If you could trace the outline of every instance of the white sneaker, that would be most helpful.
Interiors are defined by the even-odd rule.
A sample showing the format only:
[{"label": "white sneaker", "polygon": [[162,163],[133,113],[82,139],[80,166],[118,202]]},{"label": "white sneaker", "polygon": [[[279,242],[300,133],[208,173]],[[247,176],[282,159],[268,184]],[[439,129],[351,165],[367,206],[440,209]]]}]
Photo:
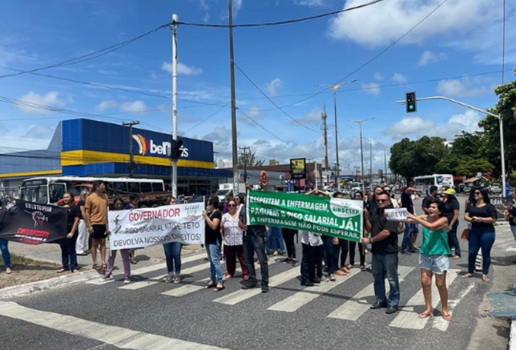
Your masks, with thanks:
[{"label": "white sneaker", "polygon": [[122,283],[126,284],[129,284],[130,283],[130,279],[131,278],[127,277],[125,279],[124,277],[124,282]]},{"label": "white sneaker", "polygon": [[173,279],[172,276],[168,275],[167,276],[163,278],[163,282],[170,283],[174,280]]},{"label": "white sneaker", "polygon": [[330,274],[329,279],[331,281],[336,281],[336,278],[334,274]]},{"label": "white sneaker", "polygon": [[180,283],[181,280],[180,275],[176,274],[178,275],[174,275],[173,278],[173,283],[177,284]]}]

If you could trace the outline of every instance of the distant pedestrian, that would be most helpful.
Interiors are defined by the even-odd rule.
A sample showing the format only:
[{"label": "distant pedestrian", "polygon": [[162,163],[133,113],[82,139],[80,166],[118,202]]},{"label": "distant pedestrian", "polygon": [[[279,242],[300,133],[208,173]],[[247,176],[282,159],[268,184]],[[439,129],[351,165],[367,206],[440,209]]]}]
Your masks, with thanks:
[{"label": "distant pedestrian", "polygon": [[[130,257],[130,249],[120,249],[120,254],[122,258],[124,271],[124,284],[130,283],[131,270]],[[104,280],[109,280],[113,279],[112,274],[116,257],[118,250],[110,250],[110,255],[108,261],[107,268],[105,273]],[[123,210],[124,206],[124,201],[120,198],[116,198],[114,202],[114,210],[117,211]]]},{"label": "distant pedestrian", "polygon": [[454,248],[454,253],[453,258],[458,260],[461,256],[461,251],[458,237],[457,236],[457,230],[459,223],[459,215],[460,205],[455,195],[455,190],[450,188],[444,192],[444,210],[443,215],[447,218],[449,223],[448,232],[448,242],[450,249]]},{"label": "distant pedestrian", "polygon": [[277,255],[280,254],[284,254],[285,248],[283,242],[281,231],[281,228],[273,226],[269,226],[267,233],[267,254]]},{"label": "distant pedestrian", "polygon": [[425,302],[425,310],[418,315],[419,318],[427,318],[432,316],[433,312],[431,290],[432,278],[435,273],[436,285],[440,296],[442,309],[442,316],[444,320],[451,321],[452,317],[448,309],[448,293],[446,283],[446,274],[449,269],[449,263],[448,256],[451,252],[448,243],[448,238],[447,231],[450,223],[445,215],[444,217],[445,203],[433,198],[428,207],[428,214],[417,216],[409,213],[408,216],[410,222],[419,224],[423,226],[423,242],[420,249],[419,266],[421,269],[421,281]]},{"label": "distant pedestrian", "polygon": [[[169,242],[162,245],[165,253],[166,264],[168,275],[162,280],[168,283],[172,282],[176,284],[180,283],[181,279],[181,258],[182,242],[177,241],[173,242]],[[170,197],[168,205],[176,205],[178,200],[174,197]]]},{"label": "distant pedestrian", "polygon": [[89,234],[84,220],[85,204],[86,199],[89,193],[87,190],[83,190],[80,194],[79,200],[76,206],[79,208],[80,212],[77,241],[76,244],[76,249],[77,255],[86,255],[89,248],[88,244],[89,238]]},{"label": "distant pedestrian", "polygon": [[[84,219],[86,223],[88,231],[92,238],[92,244],[91,253],[93,264],[93,269],[101,269],[105,271],[107,267],[106,262],[106,241],[105,239],[110,232],[109,230],[108,213],[108,198],[105,192],[106,187],[103,181],[93,181],[93,191],[87,198],[85,204],[85,214]],[[100,267],[97,262],[97,251],[100,246],[100,256],[102,265]]]},{"label": "distant pedestrian", "polygon": [[225,280],[231,279],[234,275],[236,270],[236,260],[238,257],[242,271],[243,279],[248,280],[248,270],[244,259],[243,242],[243,231],[239,224],[239,216],[237,212],[237,205],[234,199],[231,199],[227,202],[228,212],[222,215],[221,228],[224,240],[224,253],[226,260],[227,273],[224,277]]},{"label": "distant pedestrian", "polygon": [[[383,210],[392,208],[392,204],[387,193],[383,191],[377,195],[376,199],[378,207],[375,211],[371,213],[371,237],[362,239],[362,244],[372,244],[372,273],[374,281],[374,293],[377,301],[371,306],[371,309],[378,309],[383,307],[387,307],[386,313],[389,314],[395,313],[398,309],[400,297],[400,290],[398,274],[398,223],[394,221],[388,221]],[[388,296],[386,295],[385,284],[385,279],[389,281],[390,290]]]},{"label": "distant pedestrian", "polygon": [[69,192],[65,192],[63,195],[63,207],[67,209],[67,237],[59,241],[60,249],[61,247],[62,268],[57,271],[57,273],[62,273],[69,270],[73,273],[79,272],[79,267],[77,261],[76,244],[78,233],[77,231],[79,223],[80,213],[80,209],[74,204],[74,196]]},{"label": "distant pedestrian", "polygon": [[[515,241],[516,241],[516,192],[512,193],[511,201],[509,201],[508,205],[505,211],[504,212],[505,219],[508,220],[510,227],[512,233]],[[513,263],[516,263],[516,261],[513,261]]]},{"label": "distant pedestrian", "polygon": [[[401,196],[401,207],[406,208],[409,213],[415,214],[413,200],[412,195],[419,191],[414,187],[414,182],[409,182],[408,185],[402,193]],[[414,242],[413,237],[414,232],[413,225],[409,224],[406,224],[404,235],[402,243],[402,254],[408,254],[417,252],[417,250],[414,246]]]},{"label": "distant pedestrian", "polygon": [[490,252],[495,240],[495,231],[494,224],[497,220],[497,212],[494,206],[490,201],[487,189],[484,188],[474,191],[475,203],[467,208],[464,219],[472,224],[469,236],[468,273],[463,276],[466,278],[472,277],[475,266],[475,258],[480,248],[483,256],[482,268],[482,278],[485,283],[489,281],[488,275],[491,262]]}]

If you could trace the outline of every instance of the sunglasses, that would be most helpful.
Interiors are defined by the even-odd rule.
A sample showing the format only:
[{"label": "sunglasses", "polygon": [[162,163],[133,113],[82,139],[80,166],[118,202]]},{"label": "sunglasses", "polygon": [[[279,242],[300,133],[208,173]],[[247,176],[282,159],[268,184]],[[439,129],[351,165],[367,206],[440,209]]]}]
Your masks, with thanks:
[{"label": "sunglasses", "polygon": [[228,204],[228,207],[236,207],[236,205],[234,204]]},{"label": "sunglasses", "polygon": [[389,200],[387,199],[377,199],[376,202],[379,203],[387,202]]},{"label": "sunglasses", "polygon": [[475,195],[480,195],[481,193],[477,191],[478,192],[474,192]]}]

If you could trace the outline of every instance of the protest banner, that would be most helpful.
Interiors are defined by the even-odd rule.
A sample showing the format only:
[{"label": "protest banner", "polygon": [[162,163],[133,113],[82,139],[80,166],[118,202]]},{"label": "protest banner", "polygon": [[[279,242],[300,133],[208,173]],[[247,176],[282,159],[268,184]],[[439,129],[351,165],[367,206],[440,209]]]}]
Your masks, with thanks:
[{"label": "protest banner", "polygon": [[109,241],[110,249],[114,250],[139,248],[148,246],[173,242],[179,242],[187,244],[204,244],[204,237],[205,221],[202,215],[204,208],[204,204],[202,203],[194,203],[165,206],[154,208],[143,208],[139,209],[109,212],[109,223],[111,234]]},{"label": "protest banner", "polygon": [[247,222],[251,225],[266,225],[314,232],[358,242],[362,236],[363,220],[363,201],[350,200],[339,198],[320,197],[318,196],[277,192],[249,191],[247,202]]},{"label": "protest banner", "polygon": [[490,196],[490,201],[495,207],[497,211],[498,218],[496,219],[499,221],[505,221],[504,211],[505,211],[507,207],[511,205],[511,199],[507,199],[507,198],[500,195],[501,196]]},{"label": "protest banner", "polygon": [[397,208],[393,209],[385,209],[384,212],[386,217],[388,221],[399,221],[404,222],[408,221],[408,213],[407,208]]},{"label": "protest banner", "polygon": [[0,210],[0,238],[21,243],[36,245],[43,243],[59,242],[58,241],[66,238],[67,232],[67,209],[58,206],[42,204],[9,198],[5,202],[4,206]]}]

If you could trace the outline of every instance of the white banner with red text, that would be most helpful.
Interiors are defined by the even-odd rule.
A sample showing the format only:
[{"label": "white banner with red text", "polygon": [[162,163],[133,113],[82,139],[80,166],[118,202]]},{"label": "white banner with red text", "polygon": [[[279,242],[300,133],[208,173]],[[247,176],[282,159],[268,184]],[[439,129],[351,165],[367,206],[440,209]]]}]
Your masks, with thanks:
[{"label": "white banner with red text", "polygon": [[204,204],[202,203],[194,203],[174,205],[151,208],[145,208],[129,210],[113,211],[109,211],[109,226],[111,233],[109,240],[109,246],[111,250],[129,249],[140,248],[153,245],[163,244],[171,242],[179,242],[187,244],[204,244],[205,221],[202,215],[204,208]]}]

